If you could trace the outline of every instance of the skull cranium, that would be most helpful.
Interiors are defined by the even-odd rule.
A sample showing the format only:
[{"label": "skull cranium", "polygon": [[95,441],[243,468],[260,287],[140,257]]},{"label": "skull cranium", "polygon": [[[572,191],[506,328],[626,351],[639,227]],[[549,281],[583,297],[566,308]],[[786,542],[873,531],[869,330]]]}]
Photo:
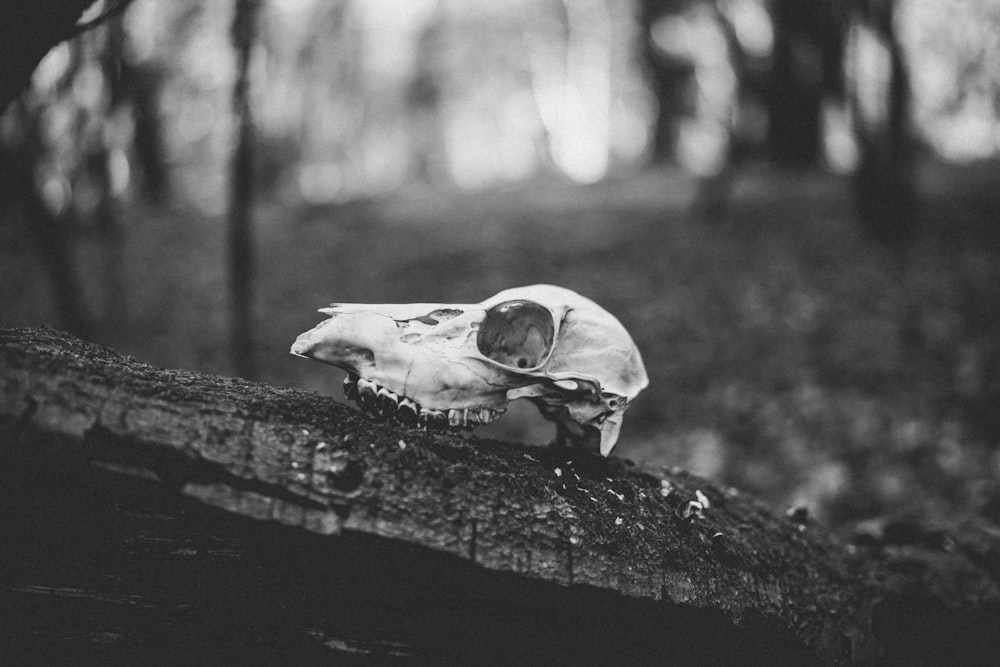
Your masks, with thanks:
[{"label": "skull cranium", "polygon": [[606,457],[617,441],[624,411],[648,382],[639,351],[622,324],[602,307],[570,290],[548,284],[508,289],[478,304],[334,304],[319,311],[331,317],[297,337],[290,352],[348,370],[344,393],[374,416],[393,417],[407,425],[472,427],[495,420],[514,398],[533,399],[545,416],[556,422],[559,440],[587,441],[599,439],[600,452]]}]

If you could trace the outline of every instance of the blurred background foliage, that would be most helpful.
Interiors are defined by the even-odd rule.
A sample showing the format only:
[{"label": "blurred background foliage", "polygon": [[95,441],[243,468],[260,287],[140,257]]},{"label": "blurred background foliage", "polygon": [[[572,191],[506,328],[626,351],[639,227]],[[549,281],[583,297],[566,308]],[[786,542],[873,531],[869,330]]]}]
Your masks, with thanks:
[{"label": "blurred background foliage", "polygon": [[[543,281],[574,288],[608,307],[630,328],[646,360],[652,385],[632,407],[616,453],[655,465],[678,465],[785,505],[801,504],[834,523],[907,512],[944,516],[978,510],[1000,518],[1000,233],[997,153],[1000,148],[1000,5],[990,0],[300,0],[133,0],[125,13],[54,48],[36,69],[31,86],[0,118],[0,324],[59,326],[161,365],[240,375],[339,395],[337,373],[287,355],[293,337],[319,320],[313,309],[331,302],[479,301],[505,287]],[[542,443],[552,435],[530,407],[516,407],[486,434]]]}]

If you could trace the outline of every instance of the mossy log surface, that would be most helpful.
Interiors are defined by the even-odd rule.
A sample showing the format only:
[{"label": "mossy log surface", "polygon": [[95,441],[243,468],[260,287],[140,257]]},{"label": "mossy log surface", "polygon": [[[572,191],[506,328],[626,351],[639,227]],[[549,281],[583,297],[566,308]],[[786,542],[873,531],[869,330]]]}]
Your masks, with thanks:
[{"label": "mossy log surface", "polygon": [[[997,656],[999,533],[985,522],[971,522],[927,540],[859,547],[845,544],[809,519],[793,520],[736,490],[722,488],[678,470],[648,471],[614,458],[378,424],[327,396],[210,375],[160,369],[51,329],[0,329],[1,560],[7,575],[3,617],[8,648],[104,658],[160,655],[221,658],[348,655],[361,659],[523,659],[565,662],[600,659],[692,663],[903,663],[913,658]],[[700,512],[689,504],[701,497],[709,502]]]}]

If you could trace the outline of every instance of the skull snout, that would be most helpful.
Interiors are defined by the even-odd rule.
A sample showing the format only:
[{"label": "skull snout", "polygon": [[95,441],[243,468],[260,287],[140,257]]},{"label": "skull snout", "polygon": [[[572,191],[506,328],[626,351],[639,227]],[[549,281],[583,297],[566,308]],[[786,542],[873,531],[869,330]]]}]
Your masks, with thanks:
[{"label": "skull snout", "polygon": [[359,341],[357,336],[351,336],[349,331],[338,331],[337,318],[332,318],[297,337],[290,350],[292,354],[313,359],[336,366],[355,373],[359,373],[375,364],[374,350]]},{"label": "skull snout", "polygon": [[327,342],[322,342],[309,348],[303,353],[292,351],[294,353],[357,372],[364,367],[374,365],[374,353],[369,349],[350,345]]}]

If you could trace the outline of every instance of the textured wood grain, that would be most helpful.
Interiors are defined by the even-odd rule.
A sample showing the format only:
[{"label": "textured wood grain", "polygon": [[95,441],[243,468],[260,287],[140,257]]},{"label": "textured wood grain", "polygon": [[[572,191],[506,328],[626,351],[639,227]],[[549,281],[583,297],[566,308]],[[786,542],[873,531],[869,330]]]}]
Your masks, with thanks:
[{"label": "textured wood grain", "polygon": [[[517,589],[521,598],[543,590],[545,600],[561,599],[550,590],[586,591],[629,619],[644,604],[642,618],[662,620],[655,646],[683,628],[690,643],[700,627],[705,631],[704,647],[722,639],[747,648],[769,646],[778,656],[806,656],[821,663],[868,662],[886,658],[886,649],[914,627],[906,620],[894,626],[879,620],[892,605],[909,604],[915,580],[886,553],[850,548],[813,523],[792,521],[733,489],[723,489],[680,471],[644,472],[621,460],[376,424],[328,397],[228,378],[156,368],[50,329],[0,330],[0,455],[19,476],[45,473],[57,459],[61,470],[93,470],[154,488],[165,498],[214,508],[264,531],[274,524],[305,542],[304,554],[324,543],[361,545],[339,560],[341,573],[350,561],[362,577],[378,577],[354,561],[369,553],[393,553],[409,544],[422,550],[409,575],[419,580],[426,570],[463,572],[461,581],[507,577],[492,590]],[[996,572],[966,560],[961,580],[943,583],[961,618],[994,619],[996,612]],[[928,593],[920,619],[933,619],[944,595]],[[701,516],[684,513],[699,491],[711,502]],[[408,570],[404,557],[386,571],[402,582]],[[919,553],[910,549],[903,560],[917,562]]]}]

